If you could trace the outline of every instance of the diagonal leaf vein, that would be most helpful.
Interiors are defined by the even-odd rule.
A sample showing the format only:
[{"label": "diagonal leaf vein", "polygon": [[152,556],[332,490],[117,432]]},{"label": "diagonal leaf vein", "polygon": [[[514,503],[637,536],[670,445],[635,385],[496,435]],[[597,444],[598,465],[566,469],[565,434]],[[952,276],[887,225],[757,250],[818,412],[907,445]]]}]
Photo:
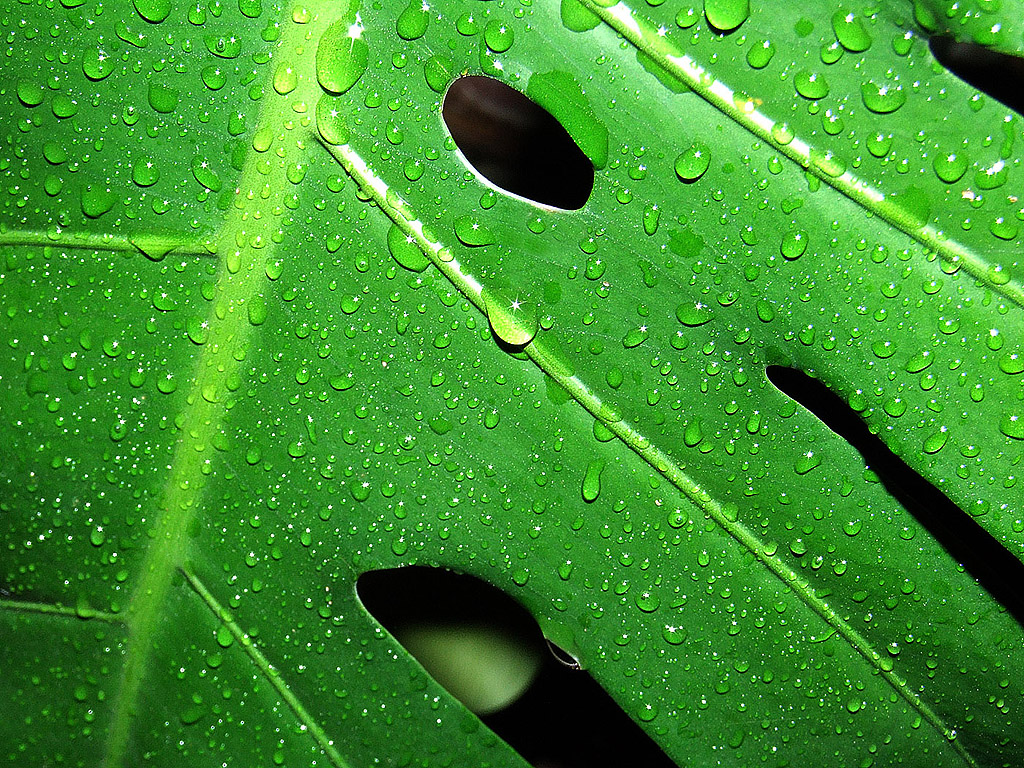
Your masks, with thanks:
[{"label": "diagonal leaf vein", "polygon": [[[580,406],[607,426],[624,444],[673,485],[755,558],[811,611],[826,623],[880,675],[884,678],[894,691],[944,738],[967,765],[974,766],[976,762],[943,719],[900,677],[872,644],[816,593],[813,587],[771,550],[666,453],[626,420],[618,418],[582,380],[565,369],[543,337],[538,337],[523,350],[532,362],[564,388]],[[323,142],[328,151],[402,232],[414,241],[428,259],[482,314],[487,314],[480,281],[464,270],[444,243],[430,239],[409,205],[390,189],[382,178],[376,175],[350,144],[333,145]]]}]

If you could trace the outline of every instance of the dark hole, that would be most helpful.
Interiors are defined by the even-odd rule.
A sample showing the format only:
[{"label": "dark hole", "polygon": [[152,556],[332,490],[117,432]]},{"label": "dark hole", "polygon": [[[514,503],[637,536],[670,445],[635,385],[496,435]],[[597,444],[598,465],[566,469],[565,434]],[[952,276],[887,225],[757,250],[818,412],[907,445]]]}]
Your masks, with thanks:
[{"label": "dark hole", "polygon": [[425,621],[451,625],[490,625],[516,638],[540,658],[540,668],[528,689],[512,705],[480,719],[526,760],[539,768],[617,768],[628,763],[652,768],[676,768],[674,764],[639,726],[635,724],[587,673],[571,668],[572,657],[559,649],[560,659],[549,650],[535,621],[523,607],[501,591],[476,578],[437,568],[414,566],[399,569],[375,571],[360,576],[357,587],[360,600],[377,621],[400,641],[409,627]]},{"label": "dark hole", "polygon": [[557,120],[544,109],[519,92],[496,80],[481,75],[458,78],[450,87],[444,99],[442,114],[445,123],[459,149],[474,169],[495,185],[502,189],[541,204],[568,210],[580,209],[590,196],[594,181],[593,165]]},{"label": "dark hole", "polygon": [[866,423],[840,398],[819,381],[798,370],[779,366],[769,366],[766,371],[769,381],[781,391],[801,404],[860,453],[868,467],[876,473],[885,487],[991,595],[1003,605],[1019,621],[1024,620],[1024,596],[1020,592],[1020,585],[1024,583],[1024,565],[977,523],[939,490],[893,453],[880,438],[870,432]]},{"label": "dark hole", "polygon": [[958,42],[947,36],[940,36],[929,39],[930,51],[940,63],[970,85],[983,92],[1019,113],[1024,113],[1024,58],[1000,53],[975,44]]}]

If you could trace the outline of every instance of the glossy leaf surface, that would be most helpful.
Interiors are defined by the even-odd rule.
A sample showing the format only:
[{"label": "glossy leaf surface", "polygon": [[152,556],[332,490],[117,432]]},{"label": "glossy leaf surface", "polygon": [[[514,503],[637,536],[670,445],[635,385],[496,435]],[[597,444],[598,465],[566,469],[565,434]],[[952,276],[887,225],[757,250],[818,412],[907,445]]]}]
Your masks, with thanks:
[{"label": "glossy leaf surface", "polygon": [[[0,616],[7,655],[0,693],[15,714],[0,723],[2,757],[13,764],[136,765],[520,765],[523,761],[448,695],[365,613],[353,590],[360,572],[415,563],[451,567],[494,583],[527,605],[550,639],[571,652],[680,765],[1011,765],[1023,760],[1024,638],[1019,620],[939,543],[927,514],[912,515],[887,492],[854,449],[766,380],[768,364],[811,371],[989,536],[988,550],[1024,555],[1020,470],[1024,447],[1024,346],[1020,118],[936,65],[922,30],[954,33],[1003,50],[1020,50],[1020,2],[979,3],[958,27],[944,3],[841,5],[723,1],[607,5],[597,2],[297,2],[66,1],[5,7],[0,220],[3,307]],[[580,211],[550,210],[492,188],[465,164],[439,115],[445,89],[462,73],[498,77],[551,111],[596,166],[593,193]],[[985,39],[981,18],[1016,32]]]}]

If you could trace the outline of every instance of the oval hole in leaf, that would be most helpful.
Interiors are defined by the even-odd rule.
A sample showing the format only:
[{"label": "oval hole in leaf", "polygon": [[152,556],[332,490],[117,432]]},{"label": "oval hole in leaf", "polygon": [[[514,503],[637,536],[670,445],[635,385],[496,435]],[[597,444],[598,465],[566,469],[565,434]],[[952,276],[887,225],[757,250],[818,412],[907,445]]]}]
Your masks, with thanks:
[{"label": "oval hole in leaf", "polygon": [[524,607],[506,594],[475,577],[453,573],[445,569],[413,566],[368,572],[359,578],[357,588],[360,600],[373,617],[413,655],[442,686],[444,673],[406,644],[411,629],[428,623],[453,629],[486,627],[511,645],[521,644],[524,657],[536,663],[529,687],[510,706],[481,716],[482,721],[532,765],[567,768],[636,764],[651,768],[675,768],[675,764],[587,673],[573,668],[550,652],[537,624]]},{"label": "oval hole in leaf", "polygon": [[937,36],[929,39],[929,47],[933,55],[942,65],[970,85],[1004,104],[1019,113],[1024,114],[1024,58],[1001,53],[973,43],[958,42],[947,36]]},{"label": "oval hole in leaf", "polygon": [[1018,588],[1024,581],[1024,564],[1006,549],[972,518],[926,479],[895,455],[846,402],[820,381],[799,370],[781,366],[767,366],[766,377],[775,387],[811,412],[831,430],[848,442],[862,457],[866,466],[874,472],[890,494],[997,600],[1019,621],[1024,620],[1024,597]]},{"label": "oval hole in leaf", "polygon": [[497,80],[482,76],[465,76],[455,80],[449,88],[443,101],[442,118],[456,145],[468,163],[476,172],[501,189],[542,205],[568,210],[580,209],[589,198],[594,182],[594,167],[556,118],[529,98]]}]

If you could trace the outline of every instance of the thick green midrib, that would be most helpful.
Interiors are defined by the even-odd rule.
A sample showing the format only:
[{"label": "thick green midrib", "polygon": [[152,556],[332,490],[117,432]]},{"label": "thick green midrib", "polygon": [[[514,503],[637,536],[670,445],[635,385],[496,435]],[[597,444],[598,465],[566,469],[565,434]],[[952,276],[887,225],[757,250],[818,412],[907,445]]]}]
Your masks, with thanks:
[{"label": "thick green midrib", "polygon": [[[712,495],[679,467],[672,458],[626,421],[609,419],[609,410],[587,386],[558,362],[557,354],[540,335],[524,351],[538,367],[562,386],[588,412],[607,426],[615,435],[652,468],[664,477],[754,557],[807,607],[833,629],[883,677],[896,693],[943,737],[968,765],[975,765],[974,760],[938,715],[883,661],[884,657],[858,632],[815,593],[812,587],[781,559],[767,552],[767,546],[748,528],[728,513]],[[450,250],[442,242],[430,240],[424,233],[422,225],[406,202],[390,191],[385,182],[374,173],[349,144],[336,146],[324,143],[325,147],[402,232],[413,239],[424,254],[452,284],[483,314],[487,315],[480,282],[462,269]]]},{"label": "thick green midrib", "polygon": [[[718,80],[702,78],[696,70],[690,71],[675,60],[689,55],[666,37],[659,36],[654,25],[622,3],[606,7],[593,0],[578,0],[588,9],[640,51],[654,59],[658,64],[714,107],[751,133],[851,200],[938,254],[944,262],[962,269],[993,292],[1024,309],[1024,286],[1019,282],[996,283],[988,272],[995,266],[981,254],[940,232],[931,225],[921,226],[898,205],[878,190],[847,171],[833,176],[814,160],[814,147],[799,137],[783,144],[772,135],[773,119],[758,110],[744,111],[732,98],[737,93]],[[635,28],[622,19],[627,15],[635,24]]]},{"label": "thick green midrib", "polygon": [[129,635],[121,680],[115,698],[103,765],[118,768],[125,764],[134,714],[166,607],[171,582],[187,560],[189,524],[202,509],[205,478],[212,469],[213,439],[221,429],[231,393],[227,382],[242,369],[248,339],[254,329],[249,320],[248,303],[260,294],[268,281],[263,264],[276,245],[274,238],[280,225],[281,196],[292,186],[286,177],[289,164],[300,160],[305,152],[302,114],[294,105],[304,103],[312,110],[318,90],[313,62],[316,41],[326,25],[330,2],[319,2],[325,13],[315,13],[307,23],[292,22],[290,5],[285,14],[273,66],[292,65],[299,80],[296,89],[284,95],[274,91],[268,79],[256,131],[270,131],[271,143],[262,153],[250,148],[231,208],[214,242],[220,263],[213,302],[207,317],[207,338],[196,359],[194,373],[181,416],[181,433],[172,459],[151,538],[125,617]]},{"label": "thick green midrib", "polygon": [[349,768],[349,764],[342,757],[325,731],[310,714],[299,699],[269,661],[241,628],[228,609],[224,608],[201,580],[189,568],[182,568],[181,573],[218,621],[227,628],[235,642],[241,647],[253,664],[290,708],[297,719],[305,725],[308,731],[336,768]]}]

